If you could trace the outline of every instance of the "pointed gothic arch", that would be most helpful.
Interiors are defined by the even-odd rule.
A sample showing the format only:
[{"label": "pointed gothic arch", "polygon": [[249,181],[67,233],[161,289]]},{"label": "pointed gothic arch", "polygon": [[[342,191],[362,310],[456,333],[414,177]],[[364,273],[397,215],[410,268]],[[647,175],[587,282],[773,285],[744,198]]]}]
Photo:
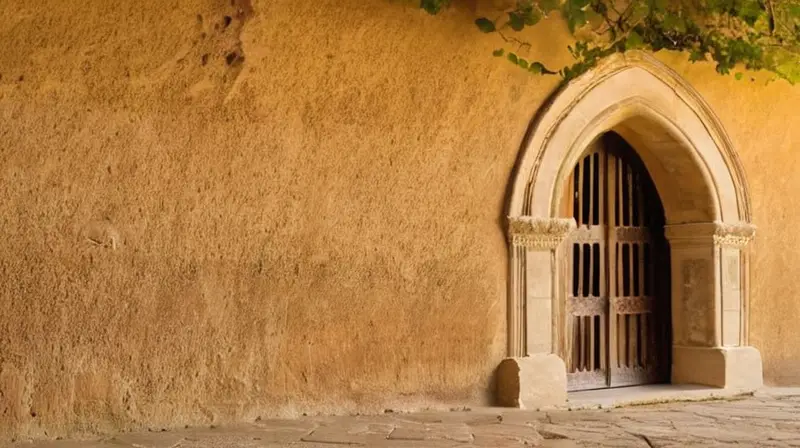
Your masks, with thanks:
[{"label": "pointed gothic arch", "polygon": [[524,142],[512,180],[508,209],[510,254],[508,311],[508,358],[498,370],[500,402],[516,405],[559,403],[566,398],[563,333],[566,256],[562,243],[576,229],[575,221],[558,216],[561,187],[586,147],[608,130],[619,134],[635,149],[650,174],[663,203],[666,220],[665,232],[670,244],[672,284],[672,382],[702,384],[721,387],[754,388],[762,385],[760,353],[748,345],[748,277],[746,244],[754,237],[749,192],[741,163],[721,123],[701,96],[679,75],[647,53],[633,52],[612,56],[556,93],[538,114]]}]

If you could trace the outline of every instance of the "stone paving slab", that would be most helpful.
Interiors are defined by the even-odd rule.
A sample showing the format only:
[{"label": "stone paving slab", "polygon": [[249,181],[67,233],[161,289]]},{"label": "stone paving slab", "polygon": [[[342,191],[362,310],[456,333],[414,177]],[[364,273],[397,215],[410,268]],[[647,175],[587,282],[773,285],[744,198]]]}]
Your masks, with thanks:
[{"label": "stone paving slab", "polygon": [[774,394],[715,401],[625,407],[612,409],[533,411],[487,408],[449,412],[391,413],[373,416],[310,417],[294,420],[260,419],[250,424],[217,428],[190,428],[181,430],[122,434],[83,441],[22,441],[11,444],[13,448],[274,448],[282,447],[299,448],[377,447],[381,448],[526,447],[562,448],[581,447],[653,447],[730,446],[800,447],[800,393]]},{"label": "stone paving slab", "polygon": [[388,439],[399,441],[420,441],[443,440],[465,443],[469,443],[474,440],[471,429],[467,424],[463,423],[458,424],[446,423],[409,423],[399,425],[389,434]]}]

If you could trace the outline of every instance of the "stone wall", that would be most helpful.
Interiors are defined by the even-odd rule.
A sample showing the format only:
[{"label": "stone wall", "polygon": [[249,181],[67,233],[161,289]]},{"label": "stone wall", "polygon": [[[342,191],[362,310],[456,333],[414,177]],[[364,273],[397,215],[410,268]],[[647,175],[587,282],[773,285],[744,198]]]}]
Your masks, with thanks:
[{"label": "stone wall", "polygon": [[[49,0],[34,3],[10,0],[0,3],[0,226],[0,437],[51,437],[136,428],[216,423],[306,413],[342,413],[488,403],[492,372],[506,353],[507,254],[503,216],[511,172],[530,119],[559,81],[531,76],[490,56],[500,41],[477,31],[471,22],[485,5],[466,1],[435,18],[399,1],[194,0],[177,3],[159,1]],[[794,174],[795,106],[800,95],[786,84],[724,80],[708,65],[688,66],[681,57],[662,56],[691,81],[717,110],[739,150],[748,174],[759,232],[754,249],[752,287],[752,343],[763,352],[767,382],[800,382],[794,317],[800,310],[792,291],[800,276],[792,257],[800,246],[789,234],[799,214],[787,202],[800,183]],[[569,62],[565,26],[552,19],[528,34],[534,53],[555,67]]]}]

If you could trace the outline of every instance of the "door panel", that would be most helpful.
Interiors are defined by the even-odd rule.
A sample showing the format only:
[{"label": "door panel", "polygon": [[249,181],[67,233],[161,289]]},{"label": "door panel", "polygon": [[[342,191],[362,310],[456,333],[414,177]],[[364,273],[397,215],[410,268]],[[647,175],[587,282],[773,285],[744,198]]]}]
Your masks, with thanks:
[{"label": "door panel", "polygon": [[608,303],[606,266],[607,262],[607,227],[604,223],[606,215],[604,196],[605,170],[605,154],[597,147],[592,147],[576,166],[570,178],[569,195],[573,201],[572,214],[579,226],[571,237],[572,249],[570,272],[571,284],[568,293],[568,320],[566,324],[567,337],[567,367],[569,374],[570,388],[583,389],[606,387],[608,374]]},{"label": "door panel", "polygon": [[663,286],[669,284],[669,259],[661,254],[668,249],[663,239],[663,210],[654,187],[642,163],[631,149],[619,137],[609,136],[593,144],[575,167],[567,183],[565,201],[572,205],[565,211],[575,219],[578,225],[570,240],[571,246],[566,331],[566,357],[570,391],[661,382],[667,380],[669,371],[669,295]]}]

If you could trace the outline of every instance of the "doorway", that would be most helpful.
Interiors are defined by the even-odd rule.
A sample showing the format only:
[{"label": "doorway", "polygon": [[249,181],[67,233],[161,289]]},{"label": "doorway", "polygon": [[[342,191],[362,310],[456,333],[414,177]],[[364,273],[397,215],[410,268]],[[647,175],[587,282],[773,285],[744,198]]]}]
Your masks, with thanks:
[{"label": "doorway", "polygon": [[578,227],[567,240],[568,262],[565,337],[568,390],[573,391],[669,382],[671,334],[670,309],[670,271],[669,248],[664,235],[664,209],[655,187],[643,163],[632,147],[616,133],[608,132],[596,139],[581,157],[566,181],[562,203],[562,216],[575,218]]}]

